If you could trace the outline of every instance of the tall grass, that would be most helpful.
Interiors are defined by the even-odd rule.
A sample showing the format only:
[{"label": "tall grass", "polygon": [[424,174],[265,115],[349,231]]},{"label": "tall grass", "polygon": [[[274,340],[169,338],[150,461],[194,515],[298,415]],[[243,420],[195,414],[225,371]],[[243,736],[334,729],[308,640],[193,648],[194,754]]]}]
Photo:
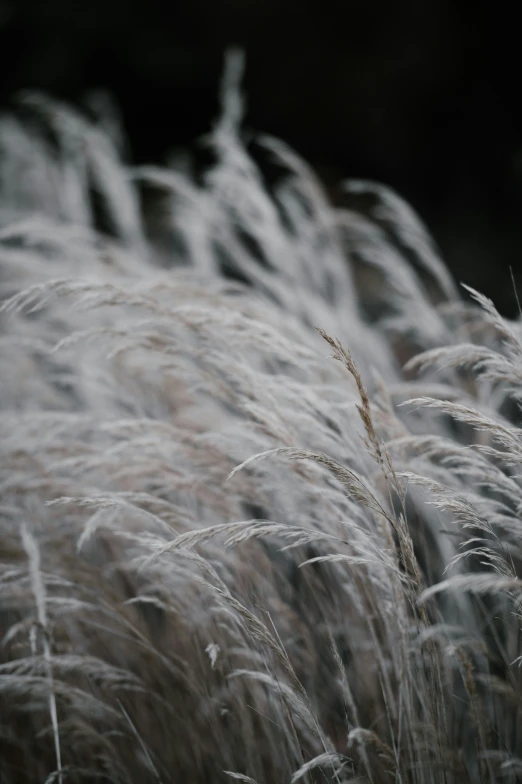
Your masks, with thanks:
[{"label": "tall grass", "polygon": [[19,111],[0,123],[1,440],[0,445],[0,782],[266,782],[400,782],[404,784],[519,781],[522,776],[520,753],[521,435],[520,427],[521,323],[502,319],[486,296],[463,300],[420,221],[396,194],[375,183],[347,182],[345,209],[331,208],[312,172],[285,144],[268,137],[242,138],[241,57],[232,53],[224,73],[221,117],[193,155],[165,167],[129,168],[122,163],[111,131],[42,96],[25,96]]}]

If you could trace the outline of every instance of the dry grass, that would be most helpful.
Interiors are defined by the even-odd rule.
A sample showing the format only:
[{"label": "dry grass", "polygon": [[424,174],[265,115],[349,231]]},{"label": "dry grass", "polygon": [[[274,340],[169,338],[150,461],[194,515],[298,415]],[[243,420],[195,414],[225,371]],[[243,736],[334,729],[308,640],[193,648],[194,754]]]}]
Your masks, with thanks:
[{"label": "dry grass", "polygon": [[347,183],[354,210],[333,210],[306,165],[279,141],[260,137],[249,151],[241,139],[240,60],[230,57],[224,80],[221,117],[205,142],[213,157],[205,168],[186,160],[171,169],[124,167],[107,131],[47,99],[26,96],[21,113],[0,123],[0,401],[0,782],[251,782],[400,782],[404,784],[515,782],[520,780],[520,617],[522,586],[520,381],[522,348],[521,322],[508,323],[482,295],[464,304],[417,217],[396,195],[373,183]]}]

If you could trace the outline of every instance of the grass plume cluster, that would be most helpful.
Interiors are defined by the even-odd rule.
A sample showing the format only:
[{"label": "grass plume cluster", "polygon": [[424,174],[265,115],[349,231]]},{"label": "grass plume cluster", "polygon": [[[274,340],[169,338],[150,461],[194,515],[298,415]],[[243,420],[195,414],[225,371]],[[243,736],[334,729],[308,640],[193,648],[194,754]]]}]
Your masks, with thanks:
[{"label": "grass plume cluster", "polygon": [[0,122],[0,782],[100,782],[115,784],[230,782],[357,782],[414,784],[517,783],[522,777],[520,706],[522,544],[521,325],[501,318],[486,296],[463,300],[420,221],[398,196],[376,183],[347,182],[345,208],[331,208],[313,174],[293,152],[274,138],[241,136],[240,57],[231,55],[224,73],[221,116],[195,156],[175,159],[170,167],[127,168],[120,160],[118,135],[110,121],[89,120],[47,99],[27,95],[19,112]]}]

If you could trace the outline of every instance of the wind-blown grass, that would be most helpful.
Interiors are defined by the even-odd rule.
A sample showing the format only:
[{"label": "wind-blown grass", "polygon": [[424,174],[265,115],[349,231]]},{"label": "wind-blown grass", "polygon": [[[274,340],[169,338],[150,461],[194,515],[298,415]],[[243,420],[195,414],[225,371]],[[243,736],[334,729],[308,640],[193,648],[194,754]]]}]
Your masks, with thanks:
[{"label": "wind-blown grass", "polygon": [[307,166],[281,142],[261,136],[246,144],[241,137],[240,59],[233,54],[224,73],[221,117],[205,141],[205,166],[196,156],[169,167],[125,167],[107,130],[46,98],[27,96],[19,113],[0,122],[0,407],[0,778],[2,782],[282,782],[517,782],[522,774],[520,731],[521,480],[520,382],[521,322],[506,322],[482,294],[463,302],[421,222],[397,195],[374,183],[346,183],[352,209],[333,209]]}]

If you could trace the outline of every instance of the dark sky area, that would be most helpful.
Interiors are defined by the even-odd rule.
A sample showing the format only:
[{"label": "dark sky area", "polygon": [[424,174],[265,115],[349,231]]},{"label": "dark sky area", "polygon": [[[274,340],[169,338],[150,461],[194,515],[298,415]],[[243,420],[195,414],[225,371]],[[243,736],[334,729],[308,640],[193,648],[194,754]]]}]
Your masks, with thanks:
[{"label": "dark sky area", "polygon": [[452,0],[356,0],[312,2],[301,0],[195,0],[165,3],[157,0],[89,0],[0,0],[0,108],[6,108],[21,88],[40,88],[79,104],[89,89],[108,88],[120,106],[134,161],[160,161],[172,147],[187,145],[207,130],[217,111],[217,90],[225,47],[234,44],[244,47],[247,58],[245,87],[248,98],[247,127],[283,137],[317,169],[335,199],[335,183],[346,177],[364,177],[387,182],[408,199],[428,224],[456,277],[492,296],[505,313],[515,315],[515,298],[508,267],[512,266],[522,298],[522,107],[519,95],[521,70],[518,22],[509,4]]}]

